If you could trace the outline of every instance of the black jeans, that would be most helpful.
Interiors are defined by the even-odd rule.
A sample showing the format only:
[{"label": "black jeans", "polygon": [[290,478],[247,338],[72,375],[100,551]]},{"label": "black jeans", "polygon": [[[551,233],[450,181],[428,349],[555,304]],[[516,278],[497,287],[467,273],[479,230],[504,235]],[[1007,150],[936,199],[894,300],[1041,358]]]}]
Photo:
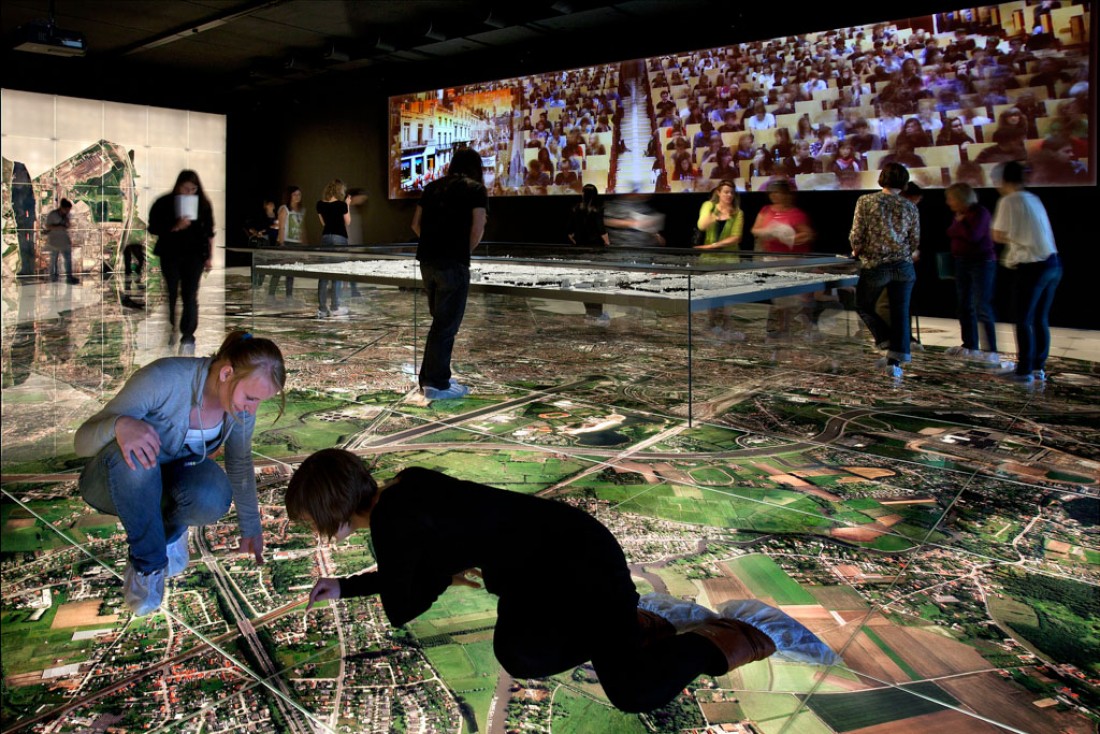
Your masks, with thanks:
[{"label": "black jeans", "polygon": [[1058,255],[1054,254],[1044,261],[1017,265],[1014,303],[1017,347],[1017,374],[1029,375],[1036,370],[1044,369],[1050,346],[1049,315],[1057,286],[1061,279],[1063,272]]},{"label": "black jeans", "polygon": [[470,280],[469,265],[456,262],[420,262],[420,270],[432,320],[424,351],[419,378],[420,388],[429,387],[444,390],[450,387],[451,372],[450,365],[454,342],[464,316]]},{"label": "black jeans", "polygon": [[715,653],[711,643],[694,634],[647,636],[652,630],[643,630],[638,622],[637,594],[586,593],[574,591],[567,602],[553,602],[553,593],[537,600],[518,600],[502,596],[498,608],[498,617],[494,634],[494,653],[504,669],[515,678],[544,677],[566,671],[590,660],[611,703],[625,712],[645,712],[663,706],[677,696],[690,682],[703,673]]},{"label": "black jeans", "polygon": [[167,286],[169,301],[169,318],[172,326],[176,326],[176,304],[182,286],[183,306],[179,325],[182,339],[193,340],[198,321],[198,304],[197,297],[200,280],[203,272],[204,260],[193,258],[161,257],[161,271]]},{"label": "black jeans", "polygon": [[[888,344],[888,357],[902,363],[910,361],[910,297],[916,278],[913,263],[908,261],[886,263],[873,267],[865,267],[860,270],[857,285],[857,311],[870,330],[877,345]],[[884,290],[889,294],[890,319],[889,324],[876,313],[875,305]]]},{"label": "black jeans", "polygon": [[133,272],[140,278],[144,269],[146,257],[144,244],[132,244],[126,246],[123,251],[124,261],[124,275],[128,277],[131,273],[131,264],[136,264],[136,270]]}]

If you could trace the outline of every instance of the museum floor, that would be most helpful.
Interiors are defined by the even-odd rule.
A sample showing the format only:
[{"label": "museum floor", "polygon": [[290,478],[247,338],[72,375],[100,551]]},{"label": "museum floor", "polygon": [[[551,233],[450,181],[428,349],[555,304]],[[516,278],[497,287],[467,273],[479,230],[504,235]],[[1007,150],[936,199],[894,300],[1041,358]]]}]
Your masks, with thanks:
[{"label": "museum floor", "polygon": [[[192,565],[171,587],[166,614],[131,618],[118,592],[126,545],[113,518],[92,512],[77,496],[73,432],[141,366],[174,353],[161,286],[88,278],[80,285],[3,282],[2,731],[437,731],[668,732],[688,730],[812,733],[1094,732],[1100,708],[1100,518],[1100,334],[1056,328],[1048,381],[1027,388],[998,379],[990,369],[945,357],[943,348],[959,341],[955,322],[921,318],[921,349],[900,382],[885,377],[851,313],[827,309],[814,335],[796,321],[789,340],[764,340],[766,304],[732,309],[730,329],[746,334],[743,342],[713,336],[705,312],[693,316],[690,354],[686,317],[613,307],[608,327],[585,321],[582,304],[473,294],[455,352],[456,375],[473,389],[469,398],[426,405],[409,395],[426,326],[426,306],[417,291],[365,287],[344,318],[316,319],[315,282],[298,279],[293,300],[254,292],[247,271],[232,269],[203,279],[197,354],[211,354],[229,330],[242,327],[277,341],[289,362],[286,413],[271,401],[261,411],[254,440],[269,558],[262,568],[235,554],[235,519],[192,533]],[[607,524],[622,541],[642,592],[664,592],[714,608],[731,599],[754,597],[779,605],[824,638],[844,659],[830,668],[767,660],[715,679],[703,678],[666,708],[641,717],[611,710],[590,668],[579,668],[545,680],[511,680],[492,659],[493,599],[484,592],[453,588],[423,617],[403,630],[391,630],[375,600],[347,600],[303,616],[301,603],[315,576],[360,572],[374,562],[364,533],[336,547],[319,547],[306,529],[287,522],[280,500],[290,468],[312,451],[337,444],[365,456],[383,479],[410,464],[578,504]],[[1001,346],[1011,353],[1012,329],[1001,327]],[[532,572],[555,559],[531,558]]]}]

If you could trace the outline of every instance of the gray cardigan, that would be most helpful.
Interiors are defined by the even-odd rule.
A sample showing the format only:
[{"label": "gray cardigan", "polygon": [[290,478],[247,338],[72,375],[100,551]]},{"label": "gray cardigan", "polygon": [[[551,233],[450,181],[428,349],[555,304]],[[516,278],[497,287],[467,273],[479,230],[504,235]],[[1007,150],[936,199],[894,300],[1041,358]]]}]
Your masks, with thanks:
[{"label": "gray cardigan", "polygon": [[[212,362],[211,358],[172,357],[159,359],[140,369],[131,376],[117,395],[100,411],[85,422],[75,433],[75,450],[79,456],[93,456],[115,439],[115,423],[120,416],[127,416],[142,420],[151,425],[160,436],[162,456],[177,457],[184,453],[184,445],[192,408],[200,405],[203,388]],[[233,418],[226,414],[222,432],[225,453],[224,464],[232,489],[242,535],[253,538],[262,532],[259,513],[251,445],[255,416],[242,411]]]}]

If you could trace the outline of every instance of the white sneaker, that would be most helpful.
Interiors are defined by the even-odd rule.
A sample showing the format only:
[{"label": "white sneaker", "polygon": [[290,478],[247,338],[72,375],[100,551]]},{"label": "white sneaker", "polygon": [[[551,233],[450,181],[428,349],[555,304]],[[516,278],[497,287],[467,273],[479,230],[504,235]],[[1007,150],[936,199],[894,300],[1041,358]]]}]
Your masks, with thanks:
[{"label": "white sneaker", "polygon": [[885,369],[886,375],[896,381],[901,380],[904,376],[903,368],[899,365],[887,365]]},{"label": "white sneaker", "polygon": [[326,309],[318,309],[315,316],[319,319],[324,319],[330,317],[330,312]]},{"label": "white sneaker", "polygon": [[453,399],[461,398],[469,393],[469,387],[452,381],[447,389],[439,389],[431,387],[424,387],[422,391],[425,399],[429,401]]},{"label": "white sneaker", "polygon": [[598,316],[593,319],[594,324],[599,327],[608,327],[611,323],[611,315],[605,312]]},{"label": "white sneaker", "polygon": [[158,610],[163,601],[165,593],[165,569],[160,569],[147,573],[138,572],[132,566],[128,564],[125,572],[123,584],[124,598],[127,605],[136,616],[145,616]]},{"label": "white sneaker", "polygon": [[999,366],[1001,363],[1000,355],[996,352],[990,352],[978,350],[971,350],[968,359],[983,365]]},{"label": "white sneaker", "polygon": [[175,542],[169,543],[166,549],[168,559],[167,574],[168,578],[177,576],[185,571],[189,563],[189,528],[186,528],[184,532]]},{"label": "white sneaker", "polygon": [[350,313],[349,307],[343,307],[343,306],[331,310],[330,314],[334,317],[339,317],[348,316]]}]

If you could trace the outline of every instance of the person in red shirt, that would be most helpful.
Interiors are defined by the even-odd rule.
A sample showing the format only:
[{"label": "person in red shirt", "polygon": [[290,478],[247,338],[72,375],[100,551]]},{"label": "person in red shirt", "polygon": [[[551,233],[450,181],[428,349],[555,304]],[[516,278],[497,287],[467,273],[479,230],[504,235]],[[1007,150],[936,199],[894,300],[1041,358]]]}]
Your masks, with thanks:
[{"label": "person in red shirt", "polygon": [[[778,253],[809,252],[815,235],[806,214],[794,205],[795,195],[794,188],[788,180],[780,178],[769,182],[767,187],[770,203],[761,209],[751,230],[756,240],[756,249],[763,252]],[[805,313],[812,310],[812,293],[796,296],[773,299],[767,319],[766,336],[769,340],[781,339],[789,336],[791,324],[795,316],[804,316],[809,334],[813,329],[812,323]]]}]

